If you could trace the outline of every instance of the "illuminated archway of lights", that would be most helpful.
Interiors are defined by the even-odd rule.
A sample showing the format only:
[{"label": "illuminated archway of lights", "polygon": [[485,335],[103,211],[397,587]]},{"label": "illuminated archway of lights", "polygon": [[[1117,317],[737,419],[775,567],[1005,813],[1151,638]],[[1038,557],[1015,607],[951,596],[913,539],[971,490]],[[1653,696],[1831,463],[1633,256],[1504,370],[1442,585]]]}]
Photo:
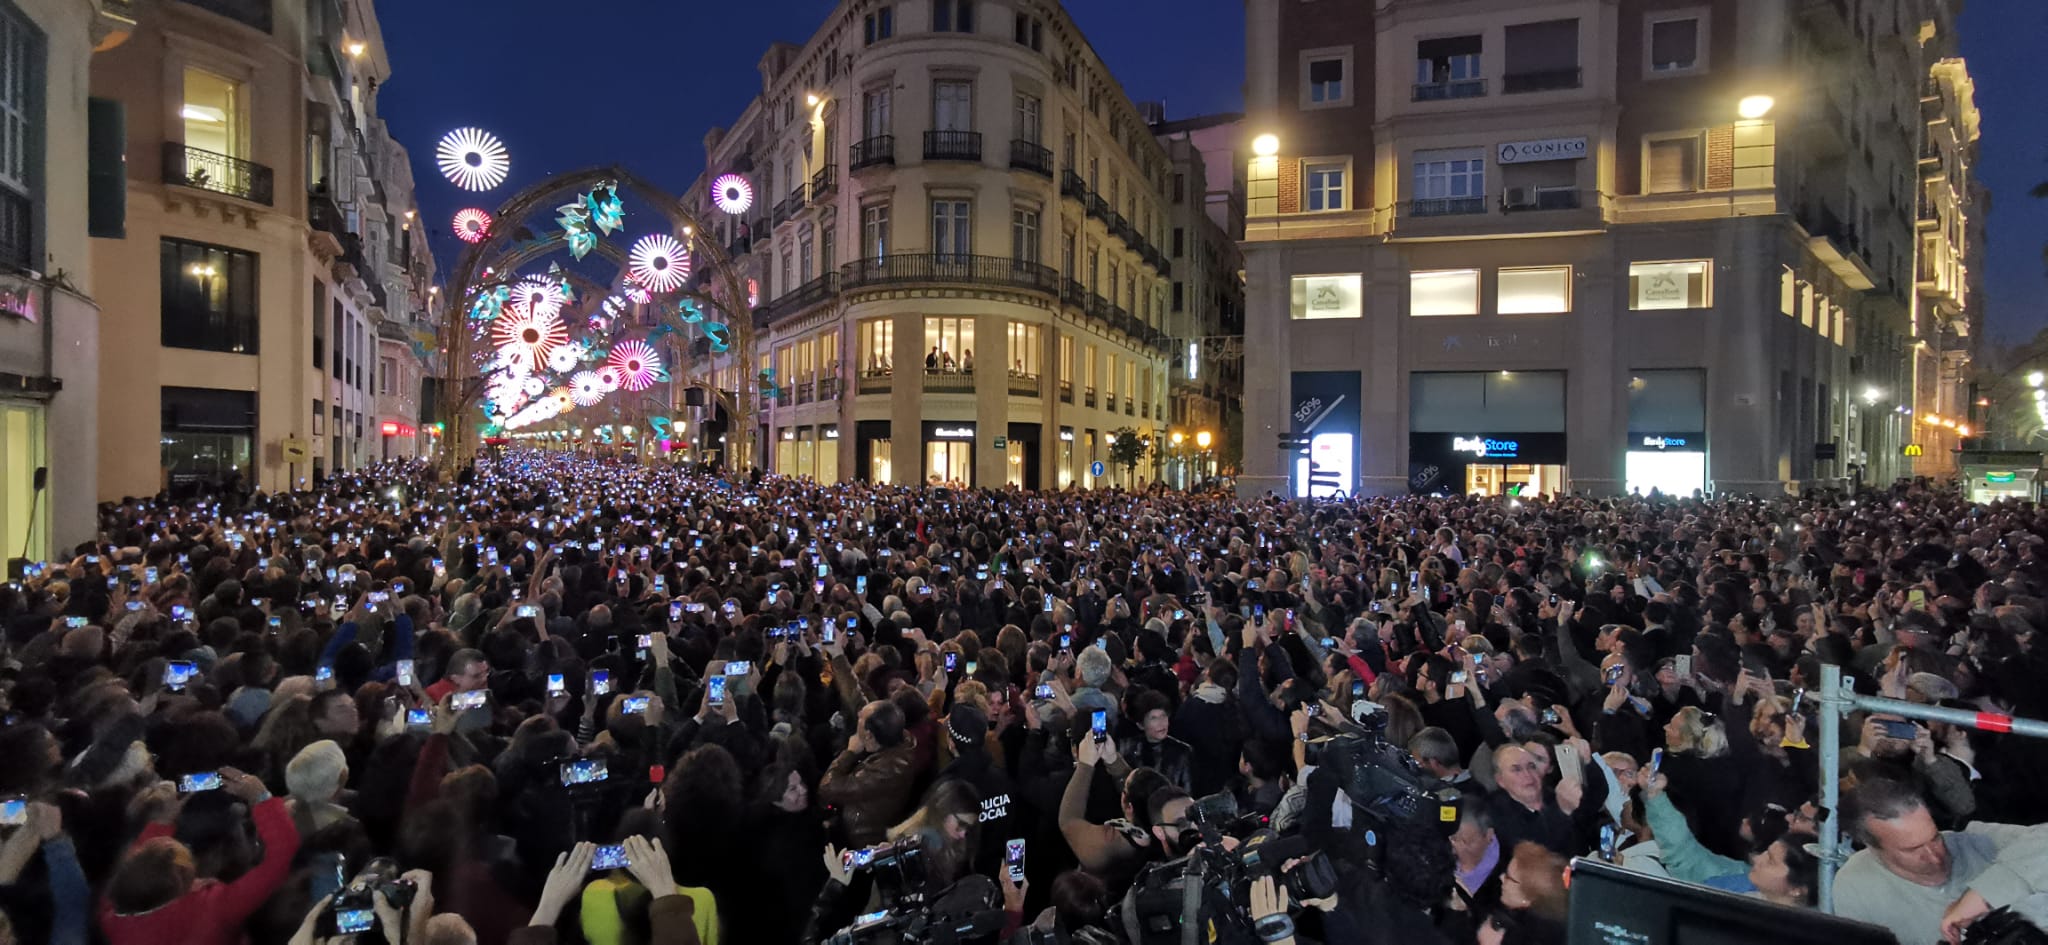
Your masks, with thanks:
[{"label": "illuminated archway of lights", "polygon": [[475,208],[468,208],[457,212],[453,219],[453,227],[457,237],[468,243],[479,243],[488,237],[494,220],[488,212]]},{"label": "illuminated archway of lights", "polygon": [[567,343],[569,338],[567,329],[558,316],[529,310],[517,312],[499,318],[493,328],[493,340],[502,352],[512,352],[526,355],[519,362],[537,366],[546,364],[549,355],[556,347]]},{"label": "illuminated archway of lights", "polygon": [[720,176],[713,181],[711,186],[714,204],[719,210],[729,215],[739,215],[744,213],[751,207],[753,200],[753,190],[750,183],[741,175],[729,173]]},{"label": "illuminated archway of lights", "polygon": [[475,127],[465,127],[450,132],[440,140],[437,150],[437,159],[443,175],[457,186],[472,191],[489,190],[504,182],[509,174],[510,163],[508,150],[496,136]]},{"label": "illuminated archway of lights", "polygon": [[690,275],[690,260],[686,250],[679,241],[665,234],[655,234],[643,238],[634,244],[629,255],[630,273],[638,284],[655,293],[671,292],[681,287]]},{"label": "illuminated archway of lights", "polygon": [[620,343],[611,350],[607,365],[617,370],[621,388],[630,392],[638,392],[652,386],[664,373],[658,355],[652,347],[643,341],[636,339]]},{"label": "illuminated archway of lights", "polygon": [[521,281],[513,289],[511,305],[515,314],[533,313],[552,317],[559,314],[567,301],[567,296],[560,284],[549,280],[530,278]]}]

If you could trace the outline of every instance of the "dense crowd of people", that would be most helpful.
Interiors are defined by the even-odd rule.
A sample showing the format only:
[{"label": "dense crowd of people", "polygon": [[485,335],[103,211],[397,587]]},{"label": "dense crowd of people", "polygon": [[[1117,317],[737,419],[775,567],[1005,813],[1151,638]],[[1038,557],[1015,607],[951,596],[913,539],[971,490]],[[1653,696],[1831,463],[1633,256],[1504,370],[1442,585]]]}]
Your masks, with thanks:
[{"label": "dense crowd of people", "polygon": [[[1404,498],[1308,502],[1177,493],[979,491],[835,484],[511,451],[445,482],[421,467],[385,465],[299,493],[108,505],[101,539],[0,588],[5,726],[0,732],[0,941],[72,943],[765,943],[915,939],[906,916],[959,904],[994,918],[961,941],[1179,942],[1154,907],[1183,860],[1304,829],[1327,832],[1219,908],[1241,910],[1255,941],[1563,942],[1568,861],[1582,856],[1795,908],[1813,908],[1821,880],[1816,833],[1834,815],[1855,845],[1833,889],[1839,913],[1890,928],[1905,945],[1961,940],[1985,919],[2048,927],[2048,743],[1873,713],[1843,725],[1842,810],[1821,808],[1816,701],[1822,664],[1840,665],[1866,695],[2047,718],[2048,518],[2030,504],[1973,505],[1913,484],[1851,498]],[[1441,826],[1398,825],[1376,853],[1350,843],[1380,811],[1332,783],[1331,748],[1361,737],[1406,751],[1414,780],[1445,801]]]}]

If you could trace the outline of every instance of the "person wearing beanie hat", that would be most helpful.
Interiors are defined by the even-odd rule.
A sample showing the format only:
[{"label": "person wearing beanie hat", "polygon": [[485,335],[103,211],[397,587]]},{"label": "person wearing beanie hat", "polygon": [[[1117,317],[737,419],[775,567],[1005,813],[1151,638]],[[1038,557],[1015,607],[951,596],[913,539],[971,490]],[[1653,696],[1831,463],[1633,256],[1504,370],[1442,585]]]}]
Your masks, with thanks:
[{"label": "person wearing beanie hat", "polygon": [[972,705],[956,704],[943,721],[942,730],[954,753],[954,760],[941,771],[935,782],[954,780],[967,782],[976,789],[980,802],[978,847],[974,855],[973,868],[978,872],[991,875],[1002,866],[1005,841],[1018,838],[1032,819],[1024,815],[1019,808],[1022,798],[1017,795],[1009,775],[995,764],[986,747],[989,730],[988,714]]}]

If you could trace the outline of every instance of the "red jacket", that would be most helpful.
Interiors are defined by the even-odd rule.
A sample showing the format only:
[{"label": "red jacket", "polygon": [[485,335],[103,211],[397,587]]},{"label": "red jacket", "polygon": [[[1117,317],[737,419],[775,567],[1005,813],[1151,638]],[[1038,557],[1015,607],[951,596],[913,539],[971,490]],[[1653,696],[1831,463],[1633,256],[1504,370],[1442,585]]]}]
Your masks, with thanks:
[{"label": "red jacket", "polygon": [[[285,879],[301,840],[282,798],[272,797],[256,805],[251,814],[263,846],[263,858],[256,866],[231,883],[202,879],[182,897],[150,912],[132,915],[115,914],[110,902],[103,900],[99,909],[100,923],[109,945],[159,945],[173,941],[182,945],[239,945],[245,940],[243,925]],[[170,824],[150,823],[135,841],[137,846],[153,838],[173,835]]]}]

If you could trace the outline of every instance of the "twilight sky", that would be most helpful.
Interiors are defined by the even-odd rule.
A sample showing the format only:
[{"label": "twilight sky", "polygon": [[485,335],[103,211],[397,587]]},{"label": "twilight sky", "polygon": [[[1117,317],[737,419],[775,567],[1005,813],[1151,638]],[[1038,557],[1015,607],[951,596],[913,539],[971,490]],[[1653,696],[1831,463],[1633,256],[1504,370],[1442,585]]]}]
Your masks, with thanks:
[{"label": "twilight sky", "polygon": [[[834,4],[833,0],[575,0],[375,0],[395,76],[379,95],[382,114],[412,153],[422,206],[444,270],[456,256],[446,221],[464,205],[494,206],[528,182],[580,167],[618,162],[678,193],[701,171],[704,131],[730,122],[761,87],[756,63],[770,41],[805,42]],[[2026,196],[2033,183],[2048,179],[2048,88],[2034,69],[2048,31],[2048,3],[2041,0],[1972,0],[1962,18],[1963,46],[1975,78],[1984,131],[1980,176],[1994,192],[1987,271],[1989,335],[2013,343],[2048,327],[2048,273],[2040,253],[2048,240],[2048,202]],[[1242,0],[1072,0],[1066,5],[1133,99],[1167,99],[1169,118],[1240,109],[1243,75]],[[497,191],[472,197],[445,182],[432,165],[434,144],[446,130],[465,125],[484,127],[505,139],[513,158],[512,179]]]}]

